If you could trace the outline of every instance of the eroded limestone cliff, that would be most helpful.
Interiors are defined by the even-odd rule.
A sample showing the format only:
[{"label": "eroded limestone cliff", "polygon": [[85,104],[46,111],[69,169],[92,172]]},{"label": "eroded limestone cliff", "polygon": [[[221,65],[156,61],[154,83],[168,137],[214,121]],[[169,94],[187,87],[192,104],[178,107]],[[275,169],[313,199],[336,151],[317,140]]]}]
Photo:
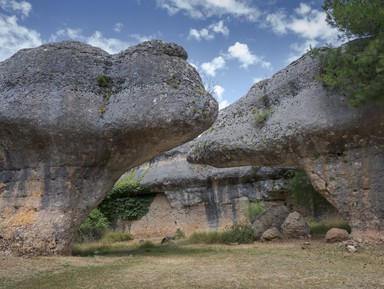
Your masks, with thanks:
[{"label": "eroded limestone cliff", "polygon": [[197,71],[186,62],[187,54],[179,45],[159,41],[150,41],[129,48],[116,55],[111,55],[100,49],[77,42],[66,42],[47,44],[34,49],[24,49],[0,64],[0,250],[20,255],[69,254],[74,234],[91,210],[97,206],[123,173],[162,152],[194,138],[212,124],[217,114],[217,102],[206,92]]},{"label": "eroded limestone cliff", "polygon": [[326,90],[316,78],[321,69],[319,62],[308,53],[268,79],[255,84],[246,96],[221,112],[213,127],[201,136],[189,153],[188,161],[222,167],[227,167],[243,165],[266,166],[285,166],[300,165],[305,169],[315,188],[335,206],[352,227],[352,237],[360,241],[384,242],[384,104],[374,103],[358,108],[349,107],[342,96],[334,92]]}]

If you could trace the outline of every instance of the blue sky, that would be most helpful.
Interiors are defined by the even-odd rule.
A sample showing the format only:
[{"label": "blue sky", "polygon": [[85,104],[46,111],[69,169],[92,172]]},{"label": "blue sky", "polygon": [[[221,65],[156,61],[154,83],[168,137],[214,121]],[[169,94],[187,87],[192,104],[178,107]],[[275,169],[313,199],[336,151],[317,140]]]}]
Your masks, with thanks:
[{"label": "blue sky", "polygon": [[81,41],[101,48],[111,53],[116,53],[142,41],[156,39],[177,43],[184,47],[189,55],[188,61],[197,68],[208,89],[219,101],[221,108],[232,103],[244,95],[255,82],[269,77],[306,52],[310,46],[317,47],[327,43],[337,45],[337,32],[325,23],[325,14],[321,7],[323,0],[303,1],[289,0],[132,0],[13,0],[0,0],[0,61],[4,60],[22,48],[35,47],[47,42],[71,39]]}]

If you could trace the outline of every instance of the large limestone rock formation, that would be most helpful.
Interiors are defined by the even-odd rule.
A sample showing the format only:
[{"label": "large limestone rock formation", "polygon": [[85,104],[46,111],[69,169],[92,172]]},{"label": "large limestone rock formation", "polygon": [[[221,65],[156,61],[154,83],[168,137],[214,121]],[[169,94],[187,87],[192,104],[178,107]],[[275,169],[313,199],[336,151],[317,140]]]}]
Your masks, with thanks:
[{"label": "large limestone rock formation", "polygon": [[196,163],[202,163],[220,167],[247,165],[265,166],[300,165],[304,167],[316,189],[334,205],[349,223],[352,228],[352,238],[377,242],[384,241],[384,104],[371,104],[358,108],[351,108],[341,95],[327,90],[316,80],[321,68],[317,60],[307,54],[280,71],[270,78],[254,85],[246,96],[221,112],[213,127],[200,137],[189,153],[189,160]]},{"label": "large limestone rock formation", "polygon": [[287,168],[281,169],[244,167],[220,169],[205,165],[189,164],[185,158],[190,147],[190,142],[163,154],[135,169],[136,177],[141,179],[140,184],[155,192],[156,196],[151,206],[148,214],[138,221],[120,223],[124,228],[136,237],[162,236],[173,233],[178,229],[188,234],[196,231],[217,230],[222,230],[229,227],[233,224],[247,222],[245,211],[250,201],[258,200],[262,201],[269,207],[285,204],[292,205],[291,195],[285,187],[288,177]]},{"label": "large limestone rock formation", "polygon": [[9,59],[0,64],[0,250],[20,254],[70,254],[73,236],[90,211],[98,205],[116,181],[123,173],[162,152],[192,139],[211,125],[217,114],[217,103],[204,89],[200,77],[194,68],[186,62],[187,54],[180,46],[152,40],[130,48],[116,55],[111,55],[100,49],[76,42],[65,42],[49,44],[33,49],[22,50]]}]

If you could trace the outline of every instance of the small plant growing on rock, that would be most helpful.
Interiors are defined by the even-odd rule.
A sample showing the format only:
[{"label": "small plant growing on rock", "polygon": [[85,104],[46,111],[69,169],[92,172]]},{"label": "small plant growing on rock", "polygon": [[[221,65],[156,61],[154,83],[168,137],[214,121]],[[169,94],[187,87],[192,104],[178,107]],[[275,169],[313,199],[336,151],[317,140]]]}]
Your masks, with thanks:
[{"label": "small plant growing on rock", "polygon": [[264,213],[267,209],[264,203],[261,202],[257,200],[255,201],[251,201],[246,208],[245,213],[246,216],[251,223],[253,223],[257,218],[259,216]]},{"label": "small plant growing on rock", "polygon": [[256,108],[252,110],[252,113],[254,117],[255,123],[262,126],[268,119],[271,113],[272,113],[272,109],[256,109]]}]

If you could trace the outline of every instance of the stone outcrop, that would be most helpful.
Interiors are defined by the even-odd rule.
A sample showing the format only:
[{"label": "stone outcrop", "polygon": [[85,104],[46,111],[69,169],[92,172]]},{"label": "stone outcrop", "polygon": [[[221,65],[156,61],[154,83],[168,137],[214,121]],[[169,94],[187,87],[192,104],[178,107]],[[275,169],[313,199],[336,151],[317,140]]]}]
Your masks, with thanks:
[{"label": "stone outcrop", "polygon": [[191,164],[186,161],[186,154],[190,147],[190,142],[169,151],[135,169],[136,177],[141,179],[140,184],[148,188],[157,194],[151,206],[148,214],[138,221],[126,222],[119,222],[119,227],[138,237],[161,236],[173,234],[178,228],[187,234],[197,231],[222,230],[234,224],[247,222],[245,211],[250,201],[257,200],[263,201],[267,206],[276,206],[284,204],[291,205],[292,201],[291,195],[285,187],[287,177],[287,169],[257,168],[249,167],[228,168],[220,169],[205,165],[199,165]]},{"label": "stone outcrop", "polygon": [[77,42],[66,42],[47,44],[34,49],[23,49],[0,65],[0,250],[22,255],[31,254],[38,255],[69,254],[74,234],[91,210],[99,204],[116,181],[123,173],[163,152],[194,138],[212,124],[217,115],[217,103],[205,90],[197,71],[186,62],[187,54],[180,46],[160,41],[150,41],[129,48],[113,56],[100,49]]},{"label": "stone outcrop", "polygon": [[219,167],[228,167],[244,165],[265,166],[285,166],[300,165],[305,169],[315,188],[334,205],[351,226],[353,238],[374,242],[384,242],[384,104],[374,103],[358,108],[349,107],[342,95],[326,90],[317,79],[321,69],[318,60],[308,53],[268,79],[255,84],[245,96],[229,107],[221,111],[215,124],[197,140],[188,157],[190,162],[207,164]]}]

